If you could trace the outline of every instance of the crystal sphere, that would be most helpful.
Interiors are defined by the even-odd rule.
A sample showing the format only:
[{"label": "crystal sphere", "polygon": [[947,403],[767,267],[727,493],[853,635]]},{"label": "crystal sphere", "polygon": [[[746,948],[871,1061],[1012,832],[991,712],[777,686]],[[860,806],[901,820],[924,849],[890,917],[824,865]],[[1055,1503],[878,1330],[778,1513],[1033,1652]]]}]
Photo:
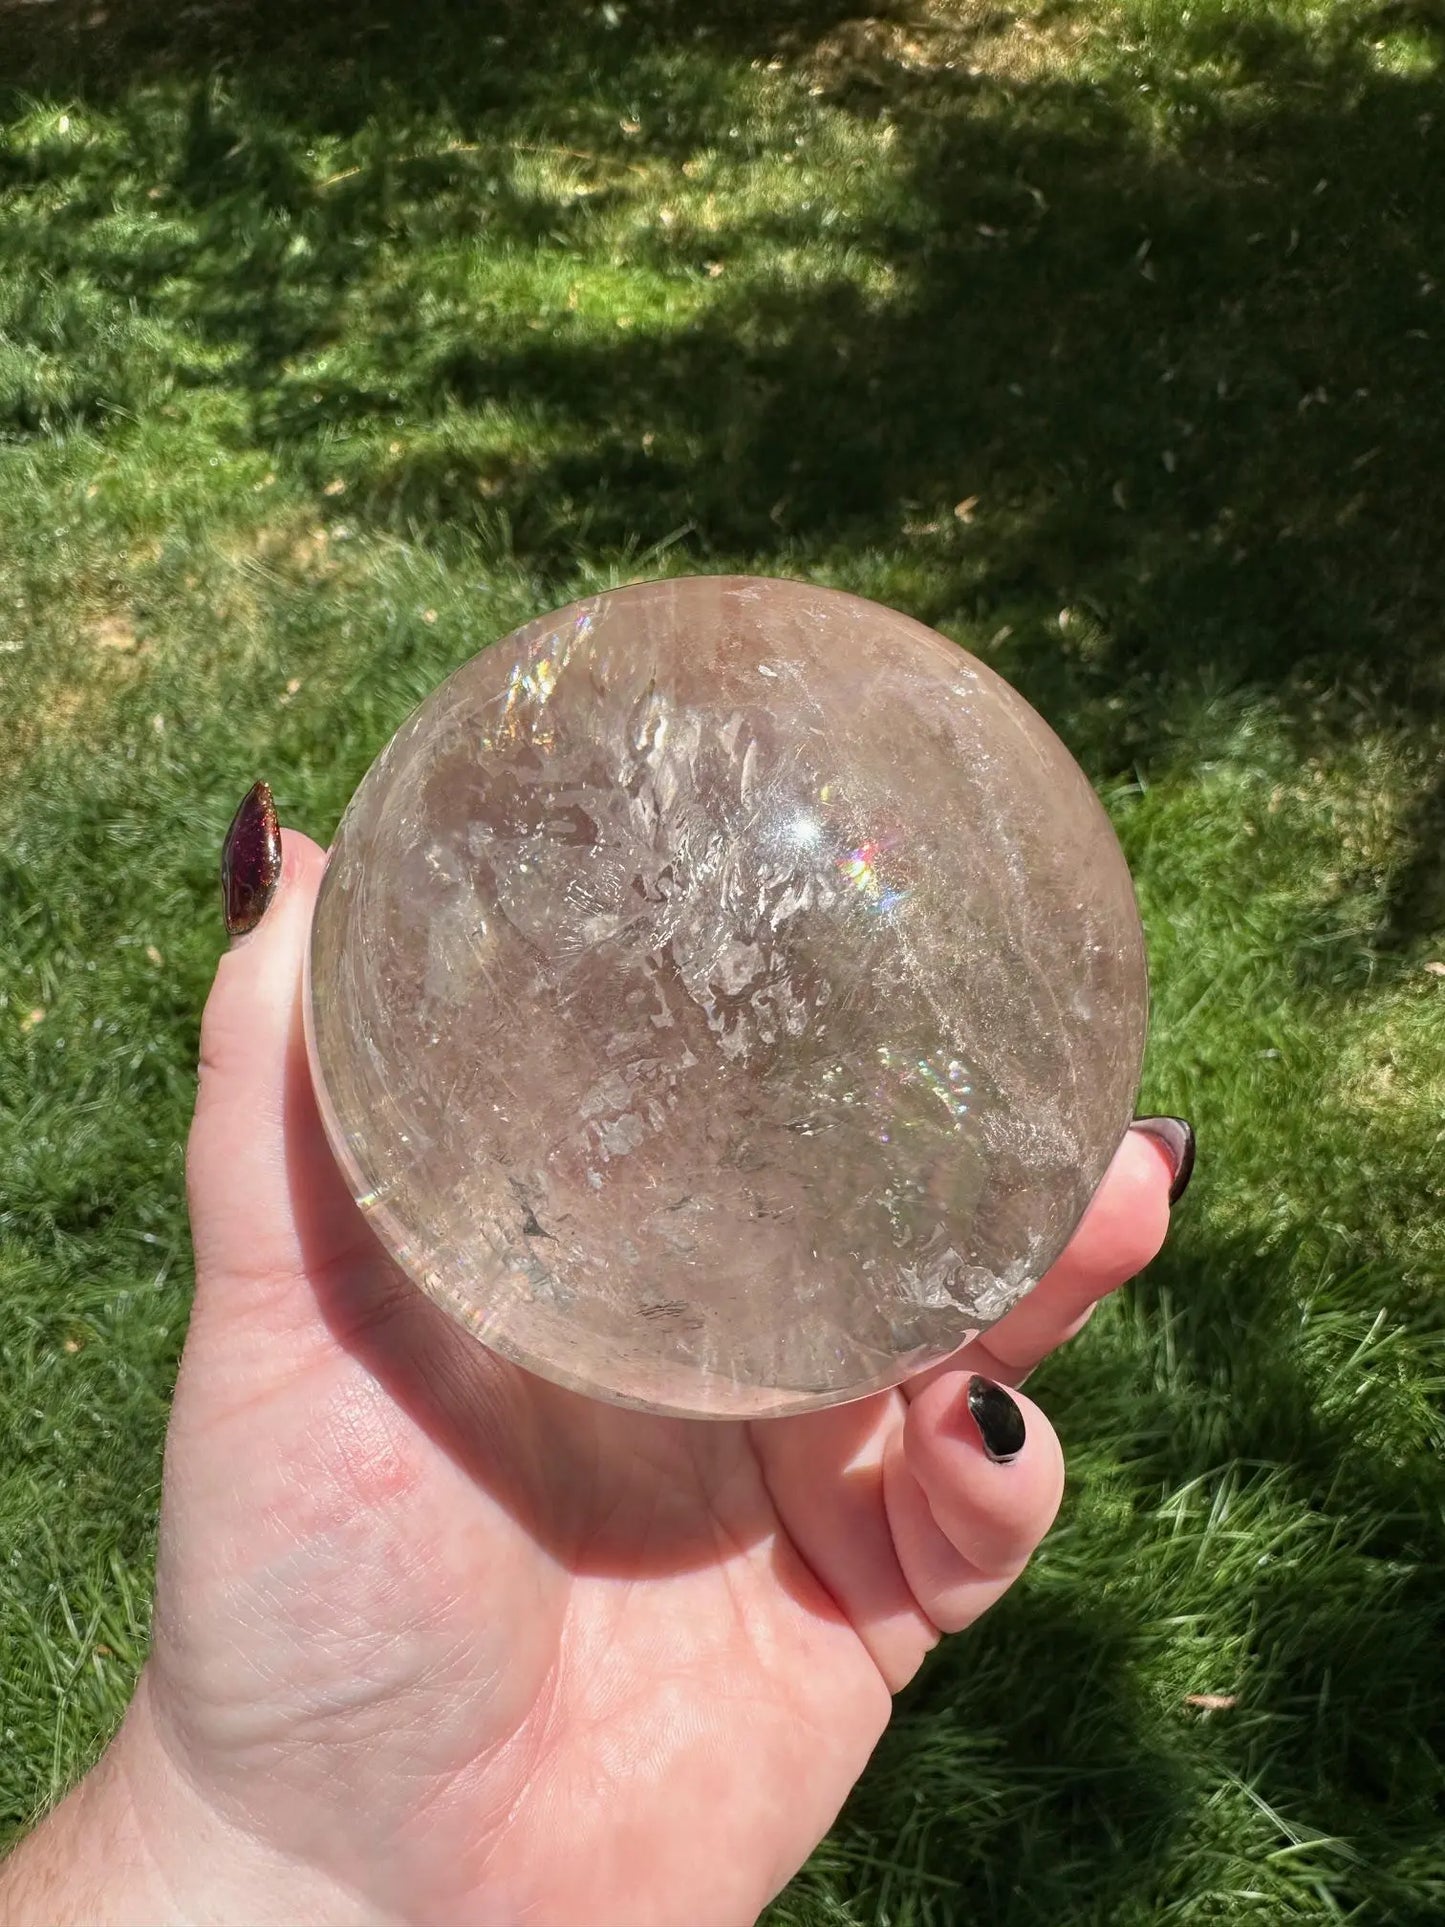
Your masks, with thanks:
[{"label": "crystal sphere", "polygon": [[337,832],[314,916],[305,1005],[313,1074],[332,1149],[381,1240],[417,1283],[492,1349],[542,1376],[614,1403],[688,1416],[763,1417],[838,1403],[896,1383],[992,1325],[1034,1285],[1064,1247],[1132,1118],[1146,1030],[1146,966],[1131,878],[1107,817],[1080,769],[1040,717],[994,672],[917,621],[856,597],[791,581],[717,577],[654,582],[595,596],[525,626],[458,668],[403,724],[362,781]]}]

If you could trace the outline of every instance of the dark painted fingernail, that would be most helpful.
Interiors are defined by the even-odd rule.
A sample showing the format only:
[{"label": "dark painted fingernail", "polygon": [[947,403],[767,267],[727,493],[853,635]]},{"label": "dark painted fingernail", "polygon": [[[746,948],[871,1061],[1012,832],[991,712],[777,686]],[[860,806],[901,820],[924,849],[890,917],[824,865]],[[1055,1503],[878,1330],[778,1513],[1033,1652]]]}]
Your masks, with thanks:
[{"label": "dark painted fingernail", "polygon": [[1183,1197],[1193,1175],[1196,1153],[1196,1142],[1193,1128],[1185,1119],[1167,1116],[1137,1118],[1130,1128],[1148,1137],[1159,1146],[1170,1163],[1173,1173],[1169,1201],[1172,1207]]},{"label": "dark painted fingernail", "polygon": [[233,938],[254,931],[272,900],[283,867],[280,832],[272,792],[264,782],[257,782],[243,799],[226,834],[221,855],[221,880],[224,916],[228,934]]},{"label": "dark painted fingernail", "polygon": [[976,1374],[970,1379],[967,1390],[968,1409],[978,1429],[986,1456],[994,1463],[1007,1464],[1016,1458],[1025,1445],[1026,1431],[1023,1415],[1017,1403],[1005,1388]]}]

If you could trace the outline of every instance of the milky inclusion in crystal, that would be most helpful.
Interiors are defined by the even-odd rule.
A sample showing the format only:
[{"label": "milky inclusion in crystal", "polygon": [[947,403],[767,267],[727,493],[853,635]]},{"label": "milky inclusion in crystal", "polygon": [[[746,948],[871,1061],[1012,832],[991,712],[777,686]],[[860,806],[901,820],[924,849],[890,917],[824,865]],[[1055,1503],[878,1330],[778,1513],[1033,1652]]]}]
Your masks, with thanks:
[{"label": "milky inclusion in crystal", "polygon": [[1039,716],[986,666],[915,621],[865,600],[795,582],[699,577],[624,587],[531,623],[458,668],[405,722],[363,780],[339,828],[315,913],[306,1022],[314,1079],[333,1150],[380,1238],[414,1280],[489,1348],[547,1378],[612,1402],[683,1415],[756,1418],[825,1406],[889,1386],[948,1353],[1007,1313],[1059,1255],[1132,1117],[1146,1027],[1146,964],[1130,877],[1110,824],[1082,772]]}]

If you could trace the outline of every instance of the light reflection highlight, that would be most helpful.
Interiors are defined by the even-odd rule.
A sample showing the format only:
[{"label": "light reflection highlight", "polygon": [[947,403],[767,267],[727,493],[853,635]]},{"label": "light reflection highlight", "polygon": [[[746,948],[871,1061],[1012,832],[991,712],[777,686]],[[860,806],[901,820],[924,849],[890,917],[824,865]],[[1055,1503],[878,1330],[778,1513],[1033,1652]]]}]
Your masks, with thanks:
[{"label": "light reflection highlight", "polygon": [[495,728],[483,736],[483,748],[492,749],[525,741],[541,749],[553,748],[556,736],[545,715],[546,707],[573,655],[585,643],[595,625],[593,616],[585,611],[578,616],[568,636],[554,635],[537,644],[535,653],[513,665],[502,702],[501,714]]},{"label": "light reflection highlight", "polygon": [[885,914],[905,902],[909,894],[908,890],[888,886],[880,874],[879,861],[885,846],[877,840],[868,840],[850,852],[835,859],[836,866],[846,883],[878,914]]}]

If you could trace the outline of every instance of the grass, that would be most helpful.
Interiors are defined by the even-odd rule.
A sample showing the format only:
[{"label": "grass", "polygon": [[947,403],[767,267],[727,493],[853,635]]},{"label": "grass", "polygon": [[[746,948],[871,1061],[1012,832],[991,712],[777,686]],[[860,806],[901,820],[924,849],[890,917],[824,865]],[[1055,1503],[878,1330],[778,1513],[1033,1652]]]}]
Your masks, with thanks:
[{"label": "grass", "polygon": [[1072,1454],[1067,1512],[1027,1580],[983,1628],[945,1648],[912,1691],[836,1832],[773,1911],[773,1927],[1438,1921],[1445,1917],[1442,1437],[1445,1075],[1445,463],[1445,35],[1438,6],[1345,0],[913,0],[865,21],[832,0],[531,0],[525,8],[397,1],[0,4],[0,1822],[13,1833],[96,1753],[142,1655],[160,1449],[190,1277],[180,1171],[199,1011],[220,944],[213,863],[231,807],[262,772],[291,820],[325,839],[375,749],[443,672],[524,618],[594,587],[653,573],[735,569],[811,576],[908,608],[991,660],[1053,720],[1100,786],[1137,872],[1157,1002],[1145,1100],[1197,1122],[1201,1169],[1166,1256],[1039,1380]]}]

